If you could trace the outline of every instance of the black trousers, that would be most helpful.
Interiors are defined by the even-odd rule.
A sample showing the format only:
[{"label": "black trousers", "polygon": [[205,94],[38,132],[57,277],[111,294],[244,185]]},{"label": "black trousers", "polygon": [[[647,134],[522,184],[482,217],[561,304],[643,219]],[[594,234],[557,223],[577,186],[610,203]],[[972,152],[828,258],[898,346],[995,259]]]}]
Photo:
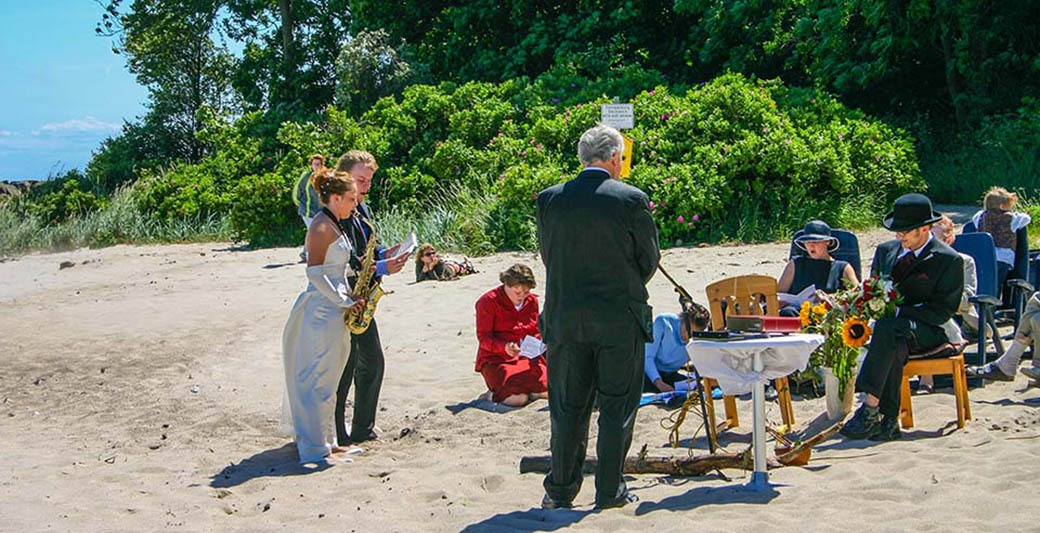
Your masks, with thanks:
[{"label": "black trousers", "polygon": [[[347,364],[341,377],[337,392],[335,412],[335,419],[338,442],[342,445],[348,442],[361,442],[370,438],[374,435],[375,418],[385,365],[384,356],[375,319],[373,319],[368,329],[360,335],[351,334],[351,349]],[[346,432],[345,417],[345,406],[352,380],[355,387],[353,414],[350,433]]]},{"label": "black trousers", "polygon": [[609,503],[624,493],[626,488],[623,478],[624,460],[630,447],[636,412],[638,408],[644,371],[644,338],[634,323],[630,331],[620,331],[610,337],[590,342],[562,342],[549,345],[547,361],[549,401],[551,424],[551,468],[543,483],[547,494],[556,501],[572,502],[580,490],[588,437],[588,432],[594,397],[598,396],[599,414],[598,423],[596,485],[596,503]]},{"label": "black trousers", "polygon": [[903,369],[908,359],[909,353],[929,350],[947,341],[944,331],[940,328],[905,318],[895,317],[876,320],[868,351],[856,381],[856,391],[869,393],[880,399],[879,411],[887,417],[898,416],[900,408],[900,391]]}]

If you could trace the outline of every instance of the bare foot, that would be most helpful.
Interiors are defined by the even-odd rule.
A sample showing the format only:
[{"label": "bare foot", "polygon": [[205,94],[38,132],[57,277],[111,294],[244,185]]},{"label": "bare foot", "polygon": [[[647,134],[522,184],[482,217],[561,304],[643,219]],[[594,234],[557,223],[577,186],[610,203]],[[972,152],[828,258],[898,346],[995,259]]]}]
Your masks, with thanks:
[{"label": "bare foot", "polygon": [[529,398],[531,401],[543,399],[546,400],[548,399],[548,393],[546,390],[545,392],[533,393],[529,393]]},{"label": "bare foot", "polygon": [[512,407],[521,407],[528,404],[530,400],[527,394],[515,394],[503,399],[502,404]]}]

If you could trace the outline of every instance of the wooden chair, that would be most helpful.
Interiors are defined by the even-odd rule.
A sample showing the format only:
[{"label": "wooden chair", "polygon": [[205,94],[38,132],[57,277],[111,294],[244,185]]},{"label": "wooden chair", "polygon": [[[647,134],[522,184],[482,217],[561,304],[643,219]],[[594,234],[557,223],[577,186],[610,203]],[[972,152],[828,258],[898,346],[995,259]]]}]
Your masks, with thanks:
[{"label": "wooden chair", "polygon": [[[706,287],[706,293],[710,308],[713,329],[717,331],[725,329],[725,314],[730,312],[736,314],[778,316],[780,308],[777,293],[777,280],[771,276],[753,275],[731,277],[712,283]],[[725,421],[717,422],[712,398],[710,392],[717,383],[713,378],[703,378],[702,385],[706,391],[705,400],[710,438],[717,439],[717,431],[739,426],[735,397],[731,396],[724,396]],[[784,431],[793,427],[794,419],[790,390],[787,377],[774,379],[774,385],[777,391],[783,423],[787,426]],[[725,301],[725,312],[722,306]],[[762,307],[765,303],[765,314]]]},{"label": "wooden chair", "polygon": [[966,420],[971,418],[963,351],[967,343],[961,343],[953,344],[947,343],[924,354],[913,354],[904,367],[901,387],[900,418],[901,424],[904,429],[910,429],[914,426],[909,380],[909,376],[920,375],[952,374],[956,404],[958,428],[963,428]]}]

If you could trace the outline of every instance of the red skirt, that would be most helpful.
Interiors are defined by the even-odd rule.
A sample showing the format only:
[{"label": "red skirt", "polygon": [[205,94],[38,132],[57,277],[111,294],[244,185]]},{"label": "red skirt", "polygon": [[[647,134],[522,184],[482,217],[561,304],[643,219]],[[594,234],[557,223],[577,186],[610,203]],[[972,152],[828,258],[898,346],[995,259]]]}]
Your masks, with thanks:
[{"label": "red skirt", "polygon": [[497,362],[489,362],[482,367],[481,372],[489,389],[493,394],[493,402],[500,402],[510,396],[517,394],[539,393],[547,391],[547,372],[544,356],[531,359],[524,357],[519,357],[512,360]]}]

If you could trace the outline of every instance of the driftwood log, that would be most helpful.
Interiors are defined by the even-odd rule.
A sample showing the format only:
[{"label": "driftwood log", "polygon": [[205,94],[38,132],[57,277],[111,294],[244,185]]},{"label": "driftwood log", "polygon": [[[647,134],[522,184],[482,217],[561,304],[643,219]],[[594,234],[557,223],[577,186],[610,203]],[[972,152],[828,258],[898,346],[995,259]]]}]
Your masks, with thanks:
[{"label": "driftwood log", "polygon": [[[626,458],[623,472],[631,474],[665,474],[675,476],[694,476],[705,475],[716,470],[727,468],[749,470],[753,470],[753,460],[750,446],[742,452],[721,452],[691,457],[655,457],[646,455],[645,445],[638,456]],[[813,447],[830,437],[843,426],[840,422],[808,439],[767,459],[769,468],[802,465],[806,464]],[[550,468],[550,456],[526,456],[521,458],[520,473],[548,472]],[[582,469],[586,473],[594,472],[597,462],[596,457],[587,457]]]}]

